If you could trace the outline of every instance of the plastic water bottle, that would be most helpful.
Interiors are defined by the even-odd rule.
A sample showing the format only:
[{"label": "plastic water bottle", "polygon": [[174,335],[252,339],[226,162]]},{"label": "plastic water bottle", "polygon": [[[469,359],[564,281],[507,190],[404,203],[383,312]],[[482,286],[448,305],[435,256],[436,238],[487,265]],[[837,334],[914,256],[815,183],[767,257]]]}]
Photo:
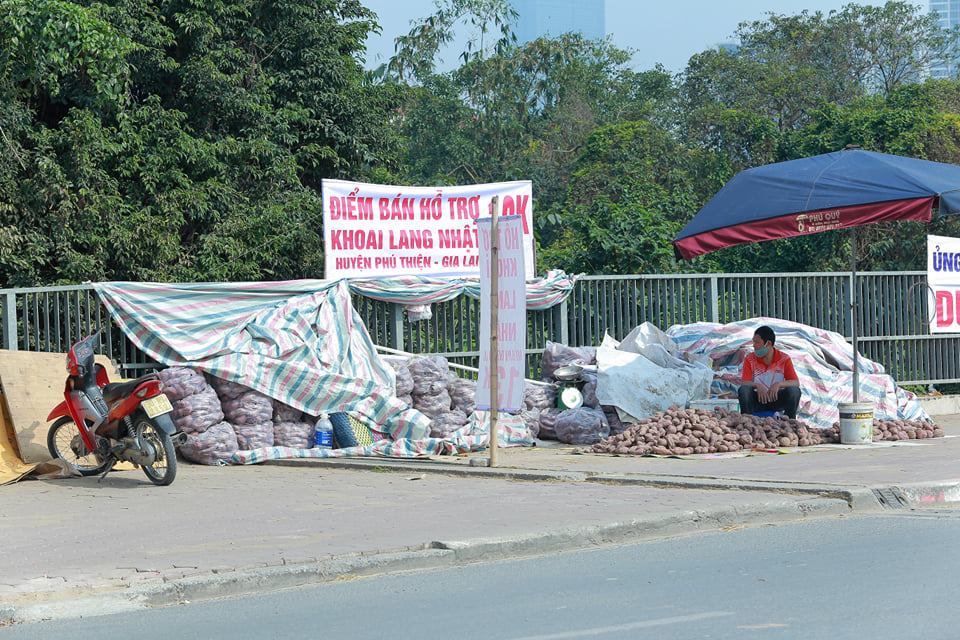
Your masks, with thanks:
[{"label": "plastic water bottle", "polygon": [[315,424],[315,446],[318,448],[332,448],[333,444],[333,427],[326,413],[323,412]]}]

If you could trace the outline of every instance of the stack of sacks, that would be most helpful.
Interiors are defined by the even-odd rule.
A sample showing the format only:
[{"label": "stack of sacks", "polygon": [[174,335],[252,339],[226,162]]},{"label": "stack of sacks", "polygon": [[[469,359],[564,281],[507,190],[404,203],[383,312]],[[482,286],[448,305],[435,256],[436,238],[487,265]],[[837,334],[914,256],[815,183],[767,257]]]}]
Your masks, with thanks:
[{"label": "stack of sacks", "polygon": [[432,356],[412,359],[409,365],[409,370],[413,378],[412,400],[414,408],[431,418],[435,418],[451,411],[451,400],[447,387],[449,369],[446,358],[439,356]]},{"label": "stack of sacks", "polygon": [[599,409],[600,405],[597,395],[597,384],[598,378],[594,373],[585,372],[582,374],[584,381],[581,388],[583,399],[583,406],[595,409]]},{"label": "stack of sacks", "polygon": [[181,400],[186,397],[200,393],[209,387],[202,375],[192,368],[180,367],[172,367],[160,371],[158,376],[162,384],[162,390],[169,399],[173,402]]},{"label": "stack of sacks", "polygon": [[[547,341],[543,354],[541,363],[542,379],[548,382],[555,382],[554,373],[558,368],[572,364],[587,365],[596,364],[596,347],[571,347],[558,343]],[[540,410],[539,423],[540,428],[538,438],[543,439],[558,439],[557,420],[562,411],[556,408],[554,394],[554,402]],[[600,406],[596,396],[596,375],[588,373],[584,373],[585,382],[582,386],[585,407],[595,409]],[[571,428],[583,422],[571,422],[569,416],[565,424],[565,435],[580,430]],[[595,422],[591,413],[591,424]],[[604,416],[603,424],[607,424]]]},{"label": "stack of sacks", "polygon": [[211,376],[210,381],[221,401],[223,412],[227,421],[232,424],[241,450],[250,450],[274,446],[273,401],[267,396],[242,385]]},{"label": "stack of sacks", "polygon": [[388,355],[389,356],[382,356],[383,360],[392,368],[395,373],[395,393],[396,397],[411,407],[413,403],[412,394],[414,386],[413,378],[408,365],[408,359],[404,357]]},{"label": "stack of sacks", "polygon": [[564,410],[556,417],[555,428],[556,436],[559,441],[569,444],[586,445],[596,444],[609,436],[609,427],[603,412],[597,409],[586,407]]},{"label": "stack of sacks", "polygon": [[189,435],[186,442],[179,449],[184,458],[198,464],[215,465],[228,461],[239,449],[237,438],[233,427],[226,422],[219,422],[198,435]]},{"label": "stack of sacks", "polygon": [[534,438],[540,437],[540,415],[542,411],[556,406],[556,388],[539,385],[534,385],[527,383],[524,390],[524,408],[521,412],[521,417]]},{"label": "stack of sacks", "polygon": [[476,410],[476,392],[477,382],[466,378],[461,378],[451,371],[448,378],[448,390],[451,400],[453,408],[460,411],[468,416]]},{"label": "stack of sacks", "polygon": [[174,409],[172,415],[176,427],[187,435],[187,442],[180,447],[181,454],[188,460],[196,463],[214,465],[230,458],[239,448],[232,426],[222,421],[224,417],[217,395],[199,372],[189,368],[174,367],[163,370],[159,374],[165,394],[171,399]]},{"label": "stack of sacks", "polygon": [[541,361],[542,380],[550,382],[555,381],[553,377],[554,371],[560,367],[572,364],[592,365],[597,363],[595,347],[571,347],[558,343],[547,341]]},{"label": "stack of sacks", "polygon": [[553,407],[544,409],[539,412],[539,425],[538,438],[542,440],[557,440],[556,424],[557,418],[563,411],[558,408]]},{"label": "stack of sacks", "polygon": [[437,438],[447,438],[453,433],[461,429],[468,424],[469,420],[468,415],[461,410],[457,409],[439,415],[431,420],[430,436]]},{"label": "stack of sacks", "polygon": [[618,435],[624,432],[630,425],[629,423],[623,423],[615,406],[605,405],[600,407],[604,414],[609,425],[610,434],[611,436]]},{"label": "stack of sacks", "polygon": [[273,423],[274,445],[302,449],[313,448],[314,444],[315,432],[314,423],[306,418],[302,412],[279,401],[274,400],[273,405]]}]

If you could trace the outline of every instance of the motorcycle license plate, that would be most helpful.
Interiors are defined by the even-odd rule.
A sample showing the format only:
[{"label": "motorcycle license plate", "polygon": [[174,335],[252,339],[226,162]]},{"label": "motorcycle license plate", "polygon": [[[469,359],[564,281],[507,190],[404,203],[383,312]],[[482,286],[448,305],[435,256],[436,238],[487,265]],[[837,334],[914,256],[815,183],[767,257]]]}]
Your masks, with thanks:
[{"label": "motorcycle license plate", "polygon": [[169,400],[165,394],[161,394],[142,401],[141,405],[149,418],[153,418],[160,415],[171,412],[173,408]]}]

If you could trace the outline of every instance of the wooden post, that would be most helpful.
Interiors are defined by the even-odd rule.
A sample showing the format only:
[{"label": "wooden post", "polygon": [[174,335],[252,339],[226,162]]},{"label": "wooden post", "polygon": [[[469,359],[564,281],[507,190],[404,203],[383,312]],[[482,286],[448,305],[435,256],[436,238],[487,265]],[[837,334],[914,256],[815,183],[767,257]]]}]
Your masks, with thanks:
[{"label": "wooden post", "polygon": [[499,402],[498,375],[499,364],[498,349],[498,310],[499,302],[498,293],[499,257],[499,235],[498,230],[499,196],[494,196],[491,203],[491,257],[489,262],[491,271],[490,278],[490,352],[490,410],[489,449],[490,453],[489,466],[493,467],[497,466],[498,454],[498,424]]}]

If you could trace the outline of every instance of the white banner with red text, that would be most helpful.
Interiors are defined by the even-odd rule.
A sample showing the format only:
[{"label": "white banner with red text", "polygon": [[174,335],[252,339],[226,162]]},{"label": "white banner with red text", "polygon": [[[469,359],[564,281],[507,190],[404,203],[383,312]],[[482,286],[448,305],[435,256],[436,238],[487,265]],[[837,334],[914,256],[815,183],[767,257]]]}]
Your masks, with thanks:
[{"label": "white banner with red text", "polygon": [[477,409],[486,411],[491,409],[491,265],[498,269],[498,293],[496,298],[498,314],[497,344],[498,360],[498,399],[497,408],[501,411],[518,411],[523,407],[526,355],[526,289],[524,273],[525,257],[521,218],[498,218],[499,254],[498,265],[492,265],[491,252],[491,218],[478,220],[480,251],[480,356],[476,399]]},{"label": "white banner with red text", "polygon": [[534,252],[532,186],[531,181],[521,181],[450,187],[403,187],[326,179],[322,181],[325,269],[325,279],[362,278],[402,275],[437,276],[476,276],[480,272],[476,219],[489,217],[489,206],[493,196],[498,196],[503,217],[517,216],[522,223],[526,279],[534,278]]},{"label": "white banner with red text", "polygon": [[960,238],[927,235],[927,274],[930,332],[934,334],[951,333],[960,333]]}]

